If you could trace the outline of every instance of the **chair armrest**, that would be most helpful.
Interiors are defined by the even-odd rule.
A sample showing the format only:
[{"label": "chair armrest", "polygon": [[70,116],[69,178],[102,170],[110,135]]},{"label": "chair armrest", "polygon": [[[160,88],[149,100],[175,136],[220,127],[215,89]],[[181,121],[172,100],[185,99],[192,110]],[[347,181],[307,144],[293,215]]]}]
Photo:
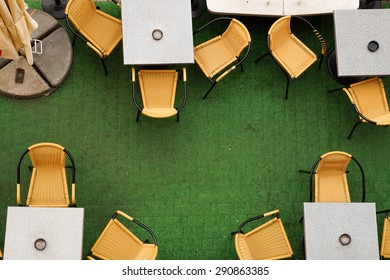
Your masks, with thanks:
[{"label": "chair armrest", "polygon": [[21,164],[23,160],[25,155],[29,152],[29,149],[26,149],[23,153],[19,160],[19,162],[17,168],[17,204],[22,206],[20,196],[20,191],[21,187],[20,185],[21,181],[20,176],[20,172]]},{"label": "chair armrest", "polygon": [[72,187],[72,197],[71,201],[72,205],[76,205],[76,195],[75,188],[76,190],[76,186],[73,182]]},{"label": "chair armrest", "polygon": [[23,204],[21,204],[20,193],[20,185],[18,182],[17,187],[17,205],[19,205],[19,206]]},{"label": "chair armrest", "polygon": [[321,155],[315,162],[312,167],[310,171],[309,183],[310,191],[309,189],[310,193],[309,201],[312,202],[313,200],[313,175],[317,174],[316,173],[315,170],[318,164],[321,160],[321,158],[322,160]]},{"label": "chair armrest", "polygon": [[234,18],[226,17],[221,17],[214,19],[210,21],[204,25],[200,27],[200,28],[193,32],[193,35],[195,35],[202,30],[210,25],[215,23],[216,22],[220,20],[226,20],[230,21]]},{"label": "chair armrest", "polygon": [[253,217],[248,219],[242,223],[239,227],[236,232],[236,234],[238,234],[242,232],[242,228],[247,224],[251,222],[256,220],[261,219],[268,216],[274,215],[278,217],[279,217],[279,210],[275,210]]},{"label": "chair armrest", "polygon": [[321,53],[323,56],[326,52],[326,44],[324,39],[320,33],[318,31],[309,21],[302,17],[298,16],[292,16],[292,18],[296,18],[301,20],[307,24],[309,25],[312,30],[312,31],[317,38],[321,44]]},{"label": "chair armrest", "polygon": [[63,150],[70,160],[71,162],[71,166],[70,166],[72,170],[72,182],[71,197],[71,202],[72,206],[76,206],[76,192],[75,194],[76,188],[76,174],[75,176],[76,170],[75,163],[73,157],[69,151],[65,148]]},{"label": "chair armrest", "polygon": [[369,123],[376,124],[376,122],[369,119],[362,114],[359,110],[355,103],[351,94],[348,89],[344,88],[343,87],[343,91],[346,93],[355,109],[357,113],[361,118]]},{"label": "chair armrest", "polygon": [[365,175],[363,169],[361,165],[357,159],[355,157],[351,156],[352,160],[357,164],[361,173],[362,179],[362,202],[365,202]]},{"label": "chair armrest", "polygon": [[76,36],[79,38],[86,44],[96,52],[97,52],[100,58],[103,58],[105,55],[95,46],[90,42],[86,40],[83,36],[80,35],[78,31],[73,28],[71,23],[70,22],[67,12],[67,10],[65,10],[65,15],[67,24],[69,28],[72,32]]},{"label": "chair armrest", "polygon": [[177,110],[179,112],[184,106],[187,100],[187,76],[186,69],[187,68],[183,67],[183,81],[184,95],[183,100],[181,104]]},{"label": "chair armrest", "polygon": [[136,100],[135,93],[136,89],[135,91],[136,76],[136,72],[135,68],[132,68],[132,95],[133,101],[136,107],[139,112],[142,112],[142,109],[138,104]]},{"label": "chair armrest", "polygon": [[216,82],[218,82],[227,75],[231,72],[236,69],[236,65],[233,66],[220,75],[216,80]]},{"label": "chair armrest", "polygon": [[113,4],[114,3],[119,7],[121,7],[121,0],[112,0]]},{"label": "chair armrest", "polygon": [[120,215],[128,220],[133,222],[139,226],[143,228],[147,231],[149,232],[149,233],[152,237],[155,245],[158,246],[158,242],[156,237],[155,235],[150,228],[125,213],[119,210],[117,210],[113,216],[113,219],[115,219],[116,215]]}]

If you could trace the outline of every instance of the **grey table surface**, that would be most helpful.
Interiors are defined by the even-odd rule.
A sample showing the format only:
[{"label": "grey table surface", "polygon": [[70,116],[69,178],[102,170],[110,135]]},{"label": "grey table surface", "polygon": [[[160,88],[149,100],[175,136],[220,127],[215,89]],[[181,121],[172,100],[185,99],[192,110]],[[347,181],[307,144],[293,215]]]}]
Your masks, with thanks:
[{"label": "grey table surface", "polygon": [[[80,260],[82,256],[84,213],[84,208],[46,208],[24,207],[8,207],[5,238],[4,255],[4,260]],[[46,241],[46,248],[43,250],[37,250],[34,245],[35,241],[41,238]]]},{"label": "grey table surface", "polygon": [[[379,260],[378,236],[375,203],[303,203],[304,213],[304,232],[306,260]],[[344,233],[349,234],[351,238],[350,244],[344,245],[340,244],[339,237]]]},{"label": "grey table surface", "polygon": [[[335,45],[337,58],[338,76],[381,76],[390,75],[390,27],[389,23],[390,15],[390,9],[360,9],[358,10],[335,10],[333,14],[334,19],[335,37]],[[368,45],[370,41],[377,41],[379,45],[377,51],[373,52],[368,49]]]},{"label": "grey table surface", "polygon": [[[173,64],[181,64],[194,63],[193,44],[192,15],[191,4],[191,0],[157,0],[153,1],[137,0],[122,0],[122,14],[123,46],[124,64],[131,65]],[[152,36],[153,31],[157,29],[162,31],[163,37],[159,40],[155,40]]]}]

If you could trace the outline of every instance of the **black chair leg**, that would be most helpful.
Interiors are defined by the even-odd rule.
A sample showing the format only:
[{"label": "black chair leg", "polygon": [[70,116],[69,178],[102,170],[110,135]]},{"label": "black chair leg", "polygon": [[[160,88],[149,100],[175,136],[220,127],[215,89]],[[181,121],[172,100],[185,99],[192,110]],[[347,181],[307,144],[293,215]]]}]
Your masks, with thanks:
[{"label": "black chair leg", "polygon": [[362,121],[359,121],[355,123],[354,127],[353,127],[351,132],[350,133],[348,137],[348,139],[350,139],[356,128],[361,122]]},{"label": "black chair leg", "polygon": [[289,86],[291,82],[288,78],[287,81],[285,96],[285,99],[288,99]]},{"label": "black chair leg", "polygon": [[304,173],[311,174],[311,172],[306,170],[299,170],[300,173]]},{"label": "black chair leg", "polygon": [[178,111],[177,116],[177,122],[181,121],[180,120],[180,113]]},{"label": "black chair leg", "polygon": [[271,53],[267,52],[269,53],[266,53],[261,56],[255,60],[255,64],[256,63],[263,58],[269,55]]},{"label": "black chair leg", "polygon": [[101,60],[102,62],[105,74],[106,75],[108,75],[108,72],[105,64],[105,60],[103,57]]},{"label": "black chair leg", "polygon": [[206,99],[209,94],[214,87],[216,86],[216,82],[212,82],[214,83],[212,85],[204,96],[203,99]]},{"label": "black chair leg", "polygon": [[75,45],[76,39],[77,37],[75,33],[74,35],[72,43],[73,48]]},{"label": "black chair leg", "polygon": [[333,89],[332,90],[328,90],[327,93],[329,93],[339,91],[343,89],[343,87],[339,88]]},{"label": "black chair leg", "polygon": [[138,111],[137,113],[136,122],[139,122],[140,115],[141,111]]},{"label": "black chair leg", "polygon": [[324,56],[324,54],[321,55],[321,56],[319,65],[318,70],[320,70],[323,60]]}]

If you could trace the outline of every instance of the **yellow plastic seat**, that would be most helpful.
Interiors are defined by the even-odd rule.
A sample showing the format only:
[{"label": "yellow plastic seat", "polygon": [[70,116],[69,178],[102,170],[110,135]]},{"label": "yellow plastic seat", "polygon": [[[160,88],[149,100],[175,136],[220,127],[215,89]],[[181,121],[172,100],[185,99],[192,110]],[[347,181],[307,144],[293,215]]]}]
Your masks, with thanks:
[{"label": "yellow plastic seat", "polygon": [[289,84],[297,78],[309,68],[317,59],[317,55],[292,33],[290,26],[291,24],[291,18],[299,19],[306,23],[312,30],[312,31],[319,40],[321,44],[321,57],[319,67],[320,68],[322,63],[323,57],[326,52],[326,46],[322,37],[309,21],[303,18],[296,16],[284,16],[275,21],[268,31],[268,46],[269,52],[256,59],[256,62],[268,55],[271,54],[283,71],[287,80],[285,99],[288,99]]},{"label": "yellow plastic seat", "polygon": [[[122,24],[120,20],[97,9],[93,0],[69,0],[65,10],[66,21],[70,29],[75,35],[73,42],[74,45],[76,37],[80,38],[85,43],[99,55],[103,64],[104,70],[106,75],[108,74],[105,61],[122,39]],[[70,23],[70,22],[74,25],[74,29]]]},{"label": "yellow plastic seat", "polygon": [[375,77],[356,83],[352,84],[348,89],[346,88],[343,89],[349,98],[359,116],[359,121],[356,122],[353,128],[348,137],[349,140],[352,135],[358,124],[363,123],[361,122],[374,124],[378,126],[386,126],[390,125],[390,115],[389,108],[383,83],[382,78]]},{"label": "yellow plastic seat", "polygon": [[347,167],[352,159],[358,166],[360,170],[362,178],[362,202],[365,202],[365,177],[363,169],[359,162],[351,155],[347,153],[339,151],[332,151],[321,156],[317,159],[309,173],[310,173],[310,201],[313,201],[313,174],[315,187],[314,194],[314,202],[342,202],[346,203],[351,202],[350,194],[347,177]]},{"label": "yellow plastic seat", "polygon": [[[275,210],[270,212],[251,218],[241,224],[235,234],[235,246],[237,254],[240,260],[273,260],[291,258],[295,258],[281,219],[279,215],[279,210]],[[242,228],[247,224],[254,221],[268,216],[275,216],[274,218],[246,233],[242,232]]]},{"label": "yellow plastic seat", "polygon": [[0,250],[0,260],[4,259],[3,258],[3,255],[1,249]]},{"label": "yellow plastic seat", "polygon": [[[141,223],[140,222],[121,211],[117,210],[110,220],[107,225],[87,256],[87,259],[93,260],[97,258],[105,260],[155,260],[158,252],[158,246],[157,239],[151,229]],[[118,215],[123,218],[136,224],[147,231],[152,236],[154,244],[144,243],[121,222],[118,219]]]},{"label": "yellow plastic seat", "polygon": [[154,118],[166,118],[177,115],[177,121],[179,121],[179,114],[186,102],[187,96],[187,83],[186,68],[182,68],[184,95],[181,105],[177,108],[175,108],[175,104],[177,83],[179,76],[178,71],[174,70],[139,70],[138,75],[143,105],[143,107],[139,106],[136,99],[136,91],[135,87],[136,81],[136,71],[133,67],[132,72],[132,94],[134,103],[138,111],[136,121],[139,122],[140,113],[146,116]]},{"label": "yellow plastic seat", "polygon": [[390,234],[389,217],[388,215],[390,211],[390,209],[386,210],[377,212],[378,214],[383,213],[385,213],[385,215],[383,227],[382,238],[381,244],[380,255],[381,259],[390,259]]},{"label": "yellow plastic seat", "polygon": [[[25,206],[48,207],[63,207],[76,206],[75,187],[76,189],[75,178],[75,166],[72,154],[63,147],[57,144],[51,143],[39,143],[29,147],[23,154],[20,159],[17,169],[17,205],[23,205],[20,198],[21,188],[21,164],[25,155],[28,154],[31,160],[32,164],[31,168],[32,172],[28,193]],[[72,176],[72,180],[71,201],[69,196],[65,161],[67,155],[71,162]]]},{"label": "yellow plastic seat", "polygon": [[[246,58],[250,51],[251,37],[246,27],[239,21],[233,18],[220,17],[209,22],[193,33],[195,35],[206,27],[221,20],[229,20],[229,25],[223,34],[209,40],[198,45],[194,48],[194,59],[201,69],[212,85],[203,98],[205,99],[218,82],[232,71],[240,64],[242,68],[242,63]],[[242,57],[240,57],[241,53],[246,49],[246,51]],[[214,80],[212,79],[216,76],[218,77]]]}]

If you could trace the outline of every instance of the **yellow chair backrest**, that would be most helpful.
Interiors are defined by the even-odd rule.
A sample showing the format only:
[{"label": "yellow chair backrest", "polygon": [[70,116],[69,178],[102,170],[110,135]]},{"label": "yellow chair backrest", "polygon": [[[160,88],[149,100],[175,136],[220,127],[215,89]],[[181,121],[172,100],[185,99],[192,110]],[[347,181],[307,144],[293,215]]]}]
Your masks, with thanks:
[{"label": "yellow chair backrest", "polygon": [[290,40],[291,29],[290,28],[291,17],[290,16],[286,16],[281,18],[274,22],[268,32],[269,38],[270,36],[269,42],[271,51],[277,51],[278,47],[282,45],[287,41]]},{"label": "yellow chair backrest", "polygon": [[347,153],[343,152],[336,151],[334,152],[330,152],[325,154],[321,156],[321,161],[320,161],[318,166],[316,172],[317,175],[321,175],[325,173],[335,173],[344,174],[348,165],[351,160],[351,155]]},{"label": "yellow chair backrest", "polygon": [[239,21],[235,19],[232,19],[228,27],[224,33],[222,34],[222,38],[227,41],[227,47],[234,53],[236,57],[239,57],[240,53],[246,48],[251,41],[251,37],[250,34],[245,26]]},{"label": "yellow chair backrest", "polygon": [[360,82],[351,85],[349,89],[350,94],[353,100],[351,100],[357,107],[360,112],[369,119],[389,111],[389,108],[382,79],[377,77],[376,77]]},{"label": "yellow chair backrest", "polygon": [[65,159],[66,155],[64,151],[64,147],[57,144],[51,143],[40,143],[29,147],[29,155],[31,159],[32,163],[34,167],[43,166],[54,166],[65,167]]},{"label": "yellow chair backrest", "polygon": [[93,15],[96,8],[93,0],[70,0],[67,5],[65,12],[69,17],[72,22],[78,30],[82,28],[85,24]]}]

